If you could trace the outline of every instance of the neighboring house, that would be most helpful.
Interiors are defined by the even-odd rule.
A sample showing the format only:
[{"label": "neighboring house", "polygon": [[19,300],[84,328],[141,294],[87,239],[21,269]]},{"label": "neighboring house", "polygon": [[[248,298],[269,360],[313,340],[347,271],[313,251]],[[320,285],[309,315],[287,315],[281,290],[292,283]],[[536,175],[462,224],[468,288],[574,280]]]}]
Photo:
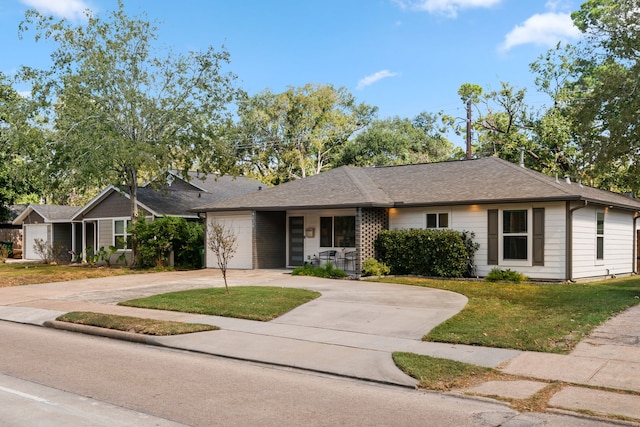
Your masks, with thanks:
[{"label": "neighboring house", "polygon": [[80,242],[82,228],[81,224],[71,220],[81,207],[75,206],[47,205],[29,205],[14,219],[13,224],[22,226],[22,231],[23,249],[22,258],[27,259],[41,259],[41,254],[36,253],[35,244],[37,238],[54,246],[60,246],[60,250],[65,253],[76,247]]},{"label": "neighboring house", "polygon": [[[195,172],[189,172],[189,180],[182,178],[178,172],[170,171],[166,180],[149,182],[137,189],[137,201],[140,215],[150,219],[166,216],[182,217],[188,220],[199,220],[198,215],[188,209],[201,204],[219,201],[257,191],[264,185],[258,181],[244,177],[206,175]],[[110,246],[116,247],[120,252],[113,257],[117,258],[122,251],[127,253],[131,250],[127,247],[128,235],[127,231],[131,218],[131,209],[130,196],[127,192],[110,185],[76,213],[71,220],[81,223],[82,231],[82,240],[80,245],[76,247],[76,252],[86,252],[87,247],[96,251],[103,246],[107,251]]]},{"label": "neighboring house", "polygon": [[[122,252],[129,253],[127,246],[128,235],[127,230],[131,217],[130,197],[128,193],[110,185],[83,207],[58,206],[52,205],[31,205],[14,220],[13,224],[22,225],[24,232],[25,250],[24,259],[37,259],[41,258],[33,250],[33,240],[39,238],[52,244],[61,243],[66,251],[73,251],[86,259],[87,252],[96,253],[101,247],[108,251],[110,246],[118,248],[119,252],[113,255],[114,262]],[[214,202],[260,190],[265,185],[256,180],[244,177],[206,175],[190,171],[188,181],[175,171],[169,171],[166,181],[148,182],[137,189],[137,201],[140,214],[150,219],[166,216],[182,217],[188,220],[200,220],[199,216],[189,209],[201,204]]]},{"label": "neighboring house", "polygon": [[[484,277],[493,268],[516,270],[533,279],[565,281],[634,273],[636,254],[636,221],[640,207],[640,200],[586,186],[564,179],[556,179],[494,157],[471,160],[387,167],[357,168],[347,166],[240,197],[198,207],[193,212],[206,212],[208,224],[215,220],[232,228],[238,237],[238,250],[228,267],[242,269],[295,267],[315,258],[322,250],[357,251],[355,270],[359,271],[364,260],[375,257],[374,242],[381,229],[442,228],[473,232],[479,248],[475,256],[477,274]],[[215,257],[208,251],[206,257],[206,267],[215,267]]]}]

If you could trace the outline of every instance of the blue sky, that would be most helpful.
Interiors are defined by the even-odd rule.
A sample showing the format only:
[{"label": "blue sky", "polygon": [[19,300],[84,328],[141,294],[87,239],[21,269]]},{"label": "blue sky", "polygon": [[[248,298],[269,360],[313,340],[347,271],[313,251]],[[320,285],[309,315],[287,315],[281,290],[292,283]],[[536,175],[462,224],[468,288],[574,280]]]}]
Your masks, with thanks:
[{"label": "blue sky", "polygon": [[[278,93],[290,86],[302,86],[307,83],[320,83],[346,87],[358,100],[379,107],[379,118],[394,116],[411,118],[423,111],[434,112],[442,111],[453,116],[464,116],[464,107],[456,92],[462,83],[477,83],[485,88],[498,89],[501,80],[528,89],[528,103],[537,106],[549,102],[544,95],[536,93],[529,64],[560,41],[576,42],[580,34],[571,23],[569,14],[580,7],[582,0],[232,0],[125,0],[125,8],[130,17],[146,13],[148,19],[158,21],[160,43],[176,51],[203,50],[210,45],[218,47],[224,44],[232,56],[230,70],[239,75],[239,85],[251,94],[267,89]],[[44,13],[82,23],[82,10],[88,8],[100,15],[118,6],[116,0],[1,0],[0,17],[0,71],[10,75],[22,65],[46,67],[52,46],[44,42],[34,43],[32,33],[19,41],[17,28],[27,9],[35,8]]]}]

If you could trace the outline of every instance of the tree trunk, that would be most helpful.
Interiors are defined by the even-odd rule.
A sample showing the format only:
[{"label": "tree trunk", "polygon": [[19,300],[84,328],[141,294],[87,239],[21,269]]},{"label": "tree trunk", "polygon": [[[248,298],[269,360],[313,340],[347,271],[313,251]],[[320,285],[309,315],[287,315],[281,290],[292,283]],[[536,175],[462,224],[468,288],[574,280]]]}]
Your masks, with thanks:
[{"label": "tree trunk", "polygon": [[[129,181],[129,191],[130,197],[131,217],[131,221],[137,221],[139,213],[137,202],[137,170],[133,168],[128,169]],[[132,267],[137,264],[137,245],[135,239],[131,239],[131,262],[130,266]]]}]

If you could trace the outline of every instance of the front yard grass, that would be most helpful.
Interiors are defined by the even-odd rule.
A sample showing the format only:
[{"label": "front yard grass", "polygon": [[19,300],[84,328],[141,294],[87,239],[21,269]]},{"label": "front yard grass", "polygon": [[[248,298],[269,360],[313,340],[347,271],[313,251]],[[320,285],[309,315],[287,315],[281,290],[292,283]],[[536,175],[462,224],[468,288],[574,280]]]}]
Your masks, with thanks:
[{"label": "front yard grass", "polygon": [[46,283],[67,281],[79,279],[85,279],[105,277],[149,272],[149,270],[139,270],[122,267],[101,267],[78,265],[63,265],[47,264],[25,263],[8,263],[4,264],[0,263],[0,287],[7,287]]},{"label": "front yard grass", "polygon": [[158,336],[165,336],[216,330],[220,329],[216,326],[203,324],[189,323],[141,318],[136,317],[86,312],[72,312],[59,316],[56,320],[70,323],[86,325],[128,332]]},{"label": "front yard grass", "polygon": [[555,353],[569,353],[579,341],[596,327],[614,315],[640,302],[640,277],[612,279],[598,282],[570,284],[491,283],[482,281],[433,280],[420,278],[397,277],[379,279],[378,281],[443,289],[463,294],[469,299],[467,306],[459,313],[438,326],[422,338],[426,341],[432,341]]},{"label": "front yard grass", "polygon": [[411,353],[401,352],[394,352],[392,356],[395,363],[403,372],[419,381],[419,386],[423,388],[440,391],[449,391],[453,389],[457,389],[469,387],[485,381],[501,379],[507,377],[492,369],[456,361]]},{"label": "front yard grass", "polygon": [[295,308],[320,296],[320,293],[302,289],[278,287],[246,286],[230,287],[230,293],[226,295],[225,288],[207,288],[161,294],[119,303],[119,305],[211,315],[263,321],[269,321]]}]

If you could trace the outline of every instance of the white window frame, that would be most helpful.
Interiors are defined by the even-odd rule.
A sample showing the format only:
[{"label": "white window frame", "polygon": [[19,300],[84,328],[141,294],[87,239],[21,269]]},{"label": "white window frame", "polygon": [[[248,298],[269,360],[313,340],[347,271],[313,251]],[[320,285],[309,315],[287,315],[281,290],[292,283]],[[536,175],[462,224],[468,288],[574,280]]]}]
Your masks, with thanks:
[{"label": "white window frame", "polygon": [[[498,228],[498,239],[499,265],[518,267],[527,267],[532,266],[533,258],[532,254],[533,250],[533,215],[532,208],[528,207],[511,207],[507,209],[499,209]],[[526,211],[527,219],[527,231],[519,233],[508,233],[508,236],[525,236],[527,239],[527,259],[505,259],[504,255],[504,239],[505,235],[504,230],[504,213],[511,211]]]},{"label": "white window frame", "polygon": [[[128,218],[114,218],[112,226],[112,236],[113,246],[117,248],[117,241],[118,237],[122,237],[124,244],[125,248],[118,248],[118,251],[131,251],[131,248],[127,247],[127,238],[132,235],[127,232],[129,225],[133,222]],[[124,222],[124,230],[122,234],[116,232],[116,223],[122,221]]]},{"label": "white window frame", "polygon": [[[451,229],[451,211],[433,211],[431,212],[424,212],[424,228],[433,230],[442,229]],[[435,215],[436,219],[436,227],[428,227],[428,215]],[[447,226],[441,226],[440,219],[440,215],[447,215]]]}]

